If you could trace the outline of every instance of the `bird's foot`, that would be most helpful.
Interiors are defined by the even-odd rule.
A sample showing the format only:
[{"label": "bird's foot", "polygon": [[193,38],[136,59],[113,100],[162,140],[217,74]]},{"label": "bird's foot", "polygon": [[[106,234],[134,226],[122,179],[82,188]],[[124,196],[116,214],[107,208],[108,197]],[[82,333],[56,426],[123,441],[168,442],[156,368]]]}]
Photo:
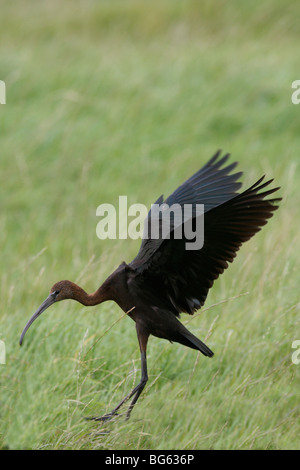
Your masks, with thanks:
[{"label": "bird's foot", "polygon": [[100,417],[87,417],[85,418],[86,420],[95,421],[99,422],[97,421],[105,422],[109,421],[115,417],[115,416],[119,416],[119,413],[113,411],[111,412],[106,414]]}]

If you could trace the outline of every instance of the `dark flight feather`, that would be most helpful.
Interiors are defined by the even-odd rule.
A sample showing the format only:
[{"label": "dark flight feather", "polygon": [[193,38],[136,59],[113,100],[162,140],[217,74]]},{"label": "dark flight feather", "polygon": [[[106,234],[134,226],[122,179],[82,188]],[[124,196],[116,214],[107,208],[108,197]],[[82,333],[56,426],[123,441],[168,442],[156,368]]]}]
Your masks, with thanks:
[{"label": "dark flight feather", "polygon": [[[275,188],[263,191],[273,180],[262,183],[264,177],[260,178],[256,183],[242,193],[236,193],[241,184],[236,181],[242,173],[229,174],[235,167],[237,163],[222,167],[227,162],[229,155],[219,158],[220,151],[201,169],[184,183],[170,196],[166,199],[165,204],[204,204],[204,246],[198,250],[185,250],[186,238],[178,239],[144,239],[137,257],[129,265],[134,271],[134,283],[141,296],[147,296],[147,301],[153,304],[167,308],[177,316],[182,312],[192,314],[204,304],[209,290],[212,286],[214,281],[219,277],[233,260],[242,243],[248,240],[265,225],[276,209],[280,198],[270,199],[264,199],[280,188]],[[162,205],[163,201],[162,195],[157,202]],[[146,224],[152,215],[150,210]],[[149,285],[153,286],[153,290],[149,290]]]}]

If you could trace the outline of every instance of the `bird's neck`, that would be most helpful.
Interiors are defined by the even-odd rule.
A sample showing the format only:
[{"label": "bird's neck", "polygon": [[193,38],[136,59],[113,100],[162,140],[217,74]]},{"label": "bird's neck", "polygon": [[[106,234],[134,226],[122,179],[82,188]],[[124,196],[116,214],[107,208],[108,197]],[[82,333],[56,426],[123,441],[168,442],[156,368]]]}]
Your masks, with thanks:
[{"label": "bird's neck", "polygon": [[92,306],[97,305],[105,301],[110,300],[111,300],[111,296],[109,291],[105,286],[105,285],[100,286],[94,293],[90,294],[86,292],[80,287],[76,285],[76,287],[73,294],[74,295],[73,299],[77,301],[86,306]]}]

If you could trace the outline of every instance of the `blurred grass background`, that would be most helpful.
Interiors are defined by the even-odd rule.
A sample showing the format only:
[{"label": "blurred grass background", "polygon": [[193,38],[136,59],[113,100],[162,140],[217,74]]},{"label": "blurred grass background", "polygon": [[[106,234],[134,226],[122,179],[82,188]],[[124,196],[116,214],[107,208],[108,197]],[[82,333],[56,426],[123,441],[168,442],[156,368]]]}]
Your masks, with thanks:
[{"label": "blurred grass background", "polygon": [[[0,196],[1,280],[0,339],[6,343],[7,365],[0,365],[0,447],[14,449],[249,449],[299,448],[299,367],[291,362],[291,343],[299,337],[299,189],[300,107],[291,104],[291,82],[300,78],[297,48],[299,37],[299,2],[263,1],[151,1],[151,5],[137,0],[41,2],[1,2],[0,29],[0,78],[7,86],[6,106],[0,106],[1,175]],[[112,302],[91,309],[69,302],[56,305],[32,327],[21,350],[17,341],[26,321],[45,297],[54,282],[64,278],[78,282],[91,293],[122,260],[130,261],[139,248],[139,240],[98,240],[96,236],[96,207],[103,202],[117,204],[119,195],[128,195],[129,204],[139,202],[150,206],[163,192],[166,196],[202,165],[220,147],[239,161],[245,185],[250,185],[264,173],[275,178],[284,198],[280,208],[265,229],[243,247],[233,265],[215,284],[200,315],[181,319],[214,350],[215,356],[211,361],[184,347],[152,337],[148,348],[149,383],[129,422],[118,420],[106,425],[83,421],[83,416],[100,415],[109,411],[139,379],[140,369],[138,346],[133,322],[127,318],[117,321],[123,313]]]}]

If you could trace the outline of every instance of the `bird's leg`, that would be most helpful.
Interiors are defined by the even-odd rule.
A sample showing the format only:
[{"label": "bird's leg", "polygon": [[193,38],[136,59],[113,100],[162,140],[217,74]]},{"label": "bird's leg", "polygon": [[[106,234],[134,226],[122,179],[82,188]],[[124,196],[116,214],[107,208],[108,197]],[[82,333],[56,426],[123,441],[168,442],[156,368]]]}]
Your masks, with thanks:
[{"label": "bird's leg", "polygon": [[130,405],[126,414],[126,419],[129,419],[132,410],[134,406],[142,392],[148,380],[147,370],[147,366],[146,351],[149,334],[141,329],[138,325],[136,326],[140,349],[141,355],[141,379],[139,383],[112,411],[108,413],[101,417],[88,418],[86,419],[97,421],[106,421],[112,419],[116,415],[118,411],[126,401],[133,397],[132,401]]},{"label": "bird's leg", "polygon": [[136,388],[135,386],[135,391],[131,396],[135,395],[134,396],[131,402],[126,415],[126,419],[129,419],[130,415],[131,412],[134,406],[142,392],[148,380],[147,369],[146,351],[141,351],[141,368],[142,374],[140,382]]}]

